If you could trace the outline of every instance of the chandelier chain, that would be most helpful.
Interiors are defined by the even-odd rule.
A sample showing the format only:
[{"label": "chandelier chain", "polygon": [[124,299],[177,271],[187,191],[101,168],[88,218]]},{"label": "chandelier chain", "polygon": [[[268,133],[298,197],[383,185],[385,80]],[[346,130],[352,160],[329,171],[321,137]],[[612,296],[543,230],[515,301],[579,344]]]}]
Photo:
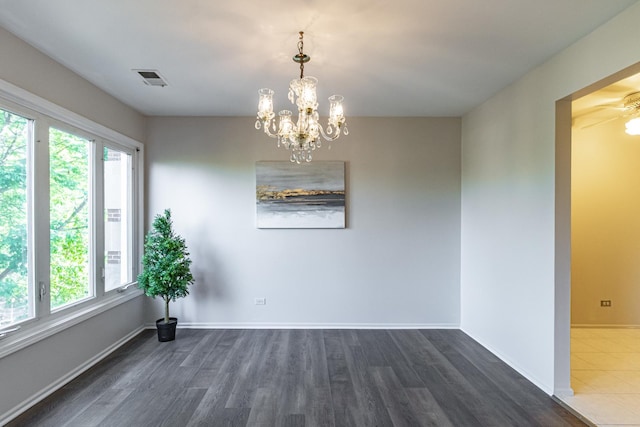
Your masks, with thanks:
[{"label": "chandelier chain", "polygon": [[[298,56],[301,59],[305,57],[303,50],[304,47],[303,36],[304,33],[301,30],[299,33],[299,40],[297,45],[299,53]],[[300,79],[304,78],[303,77],[304,69],[304,60],[300,60]]]}]

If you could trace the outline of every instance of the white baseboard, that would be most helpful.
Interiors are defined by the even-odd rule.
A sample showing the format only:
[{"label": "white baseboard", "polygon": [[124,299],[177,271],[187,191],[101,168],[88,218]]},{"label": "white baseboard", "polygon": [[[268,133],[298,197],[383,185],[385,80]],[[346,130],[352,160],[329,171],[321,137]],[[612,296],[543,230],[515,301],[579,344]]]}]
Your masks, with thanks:
[{"label": "white baseboard", "polygon": [[144,327],[139,327],[84,363],[56,381],[16,406],[6,413],[1,415],[0,422],[0,426],[6,424],[65,385],[101,361],[113,352],[144,330]]},{"label": "white baseboard", "polygon": [[[460,329],[460,324],[436,324],[392,323],[388,324],[370,323],[347,323],[343,324],[331,323],[240,323],[215,323],[183,322],[179,321],[177,328],[180,329]],[[146,329],[155,329],[155,322],[145,324]]]}]

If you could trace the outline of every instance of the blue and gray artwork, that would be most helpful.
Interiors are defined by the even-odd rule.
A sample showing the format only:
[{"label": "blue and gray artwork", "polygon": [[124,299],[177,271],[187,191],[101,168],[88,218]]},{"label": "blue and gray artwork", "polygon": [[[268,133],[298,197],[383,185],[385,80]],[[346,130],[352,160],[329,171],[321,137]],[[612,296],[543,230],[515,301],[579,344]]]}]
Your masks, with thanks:
[{"label": "blue and gray artwork", "polygon": [[256,190],[257,228],[345,228],[345,203],[344,162],[330,161],[322,161],[298,165],[290,162],[256,162]]}]

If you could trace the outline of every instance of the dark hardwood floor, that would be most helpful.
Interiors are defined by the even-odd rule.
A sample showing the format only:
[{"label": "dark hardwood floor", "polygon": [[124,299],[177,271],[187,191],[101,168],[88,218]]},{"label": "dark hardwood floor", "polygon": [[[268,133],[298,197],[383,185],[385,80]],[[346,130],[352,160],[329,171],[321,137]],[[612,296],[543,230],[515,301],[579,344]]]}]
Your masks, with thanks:
[{"label": "dark hardwood floor", "polygon": [[159,344],[153,330],[145,331],[97,365],[12,422],[10,426],[348,426],[579,426],[586,425],[462,332],[457,330],[188,330],[177,330],[177,341]]}]

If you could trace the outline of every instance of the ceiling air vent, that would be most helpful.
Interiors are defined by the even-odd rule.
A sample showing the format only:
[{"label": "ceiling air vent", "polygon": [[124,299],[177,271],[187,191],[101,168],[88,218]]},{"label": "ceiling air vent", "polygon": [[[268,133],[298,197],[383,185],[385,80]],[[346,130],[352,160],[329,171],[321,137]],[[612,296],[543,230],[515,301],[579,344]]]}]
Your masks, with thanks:
[{"label": "ceiling air vent", "polygon": [[137,73],[143,80],[145,84],[152,86],[158,86],[163,87],[167,86],[166,80],[161,76],[157,70],[146,70],[136,69],[132,71]]}]

